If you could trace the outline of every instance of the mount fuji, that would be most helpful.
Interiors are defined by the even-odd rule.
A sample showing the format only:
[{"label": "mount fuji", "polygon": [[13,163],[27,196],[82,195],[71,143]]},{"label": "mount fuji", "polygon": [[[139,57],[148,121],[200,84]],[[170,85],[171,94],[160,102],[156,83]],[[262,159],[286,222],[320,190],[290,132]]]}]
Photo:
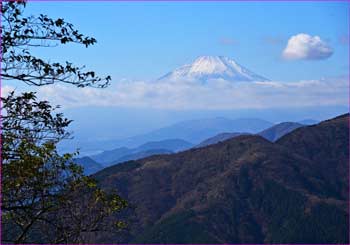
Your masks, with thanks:
[{"label": "mount fuji", "polygon": [[196,59],[192,64],[188,64],[178,68],[170,72],[158,79],[158,81],[198,81],[205,82],[211,80],[221,79],[232,82],[238,82],[261,81],[268,81],[270,80],[253,72],[242,66],[232,59],[222,56],[201,56]]}]

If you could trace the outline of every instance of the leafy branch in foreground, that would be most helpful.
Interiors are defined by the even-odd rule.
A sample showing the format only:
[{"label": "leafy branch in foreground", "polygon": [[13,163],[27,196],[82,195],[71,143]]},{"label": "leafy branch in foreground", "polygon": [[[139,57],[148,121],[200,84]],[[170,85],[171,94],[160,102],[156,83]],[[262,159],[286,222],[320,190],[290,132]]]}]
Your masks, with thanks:
[{"label": "leafy branch in foreground", "polygon": [[83,169],[72,160],[74,154],[58,155],[56,144],[70,135],[64,129],[71,123],[59,113],[54,113],[55,109],[50,106],[47,101],[37,101],[35,93],[25,93],[17,97],[11,93],[7,98],[2,98],[3,104],[3,120],[1,149],[2,153],[2,188],[3,242],[12,243],[82,243],[88,241],[94,232],[112,230],[116,228],[121,228],[126,224],[117,218],[117,214],[127,206],[126,201],[116,194],[108,194],[98,188],[95,181],[91,178],[83,175]]},{"label": "leafy branch in foreground", "polygon": [[108,86],[111,79],[110,75],[104,78],[96,76],[95,72],[91,71],[85,71],[83,67],[74,66],[71,62],[60,63],[56,62],[51,63],[33,55],[30,51],[30,48],[41,47],[53,47],[61,44],[74,43],[83,45],[87,47],[96,43],[96,39],[85,36],[75,29],[71,23],[67,23],[63,18],[53,19],[45,15],[23,17],[23,12],[26,5],[26,1],[6,1],[1,3],[2,24],[1,27],[2,40],[1,44],[2,60],[1,76],[3,80],[14,80],[21,81],[29,85],[42,86],[59,82],[72,84],[78,87],[93,86],[102,88]]}]

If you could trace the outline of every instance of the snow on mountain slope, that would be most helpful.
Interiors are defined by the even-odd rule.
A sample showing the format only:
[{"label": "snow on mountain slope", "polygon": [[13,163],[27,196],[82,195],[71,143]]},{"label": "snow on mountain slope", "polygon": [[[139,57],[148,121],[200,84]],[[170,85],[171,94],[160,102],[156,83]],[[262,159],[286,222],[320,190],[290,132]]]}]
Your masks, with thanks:
[{"label": "snow on mountain slope", "polygon": [[233,82],[250,81],[268,81],[268,79],[253,72],[242,66],[233,60],[227,57],[219,56],[201,56],[195,60],[192,64],[185,65],[173,71],[158,79],[158,81],[168,81],[195,80],[203,82],[214,79],[221,79]]}]

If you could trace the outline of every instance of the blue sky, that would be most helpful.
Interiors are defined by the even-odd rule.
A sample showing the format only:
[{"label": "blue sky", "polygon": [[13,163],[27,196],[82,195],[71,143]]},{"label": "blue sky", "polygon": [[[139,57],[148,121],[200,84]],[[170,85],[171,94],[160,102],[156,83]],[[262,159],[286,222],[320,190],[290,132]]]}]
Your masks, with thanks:
[{"label": "blue sky", "polygon": [[[83,33],[93,36],[98,39],[98,44],[88,49],[74,45],[67,47],[37,51],[41,54],[63,60],[68,59],[80,64],[84,64],[102,74],[110,74],[117,81],[123,78],[132,79],[154,79],[179,66],[191,62],[197,57],[203,55],[221,55],[230,57],[257,73],[274,80],[291,81],[343,75],[347,75],[348,65],[348,44],[346,40],[348,36],[348,2],[328,2],[213,2],[29,2],[26,13],[45,13],[54,17],[62,17],[66,20],[72,22]],[[306,33],[312,36],[317,35],[331,46],[335,53],[329,58],[324,60],[308,61],[286,61],[281,58],[281,53],[290,37],[299,33]]]}]

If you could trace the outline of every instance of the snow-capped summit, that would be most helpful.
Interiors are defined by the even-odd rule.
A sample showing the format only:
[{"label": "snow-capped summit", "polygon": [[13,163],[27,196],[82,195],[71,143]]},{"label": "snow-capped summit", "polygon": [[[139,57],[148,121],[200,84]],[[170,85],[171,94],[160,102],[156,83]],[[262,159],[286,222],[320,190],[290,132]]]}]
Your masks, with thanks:
[{"label": "snow-capped summit", "polygon": [[158,79],[159,81],[166,80],[172,81],[185,80],[196,80],[204,82],[208,80],[215,79],[222,79],[235,82],[238,81],[268,81],[268,79],[254,73],[250,71],[246,68],[240,65],[232,59],[227,57],[219,56],[201,56],[196,59],[192,64],[185,65],[173,71]]}]

